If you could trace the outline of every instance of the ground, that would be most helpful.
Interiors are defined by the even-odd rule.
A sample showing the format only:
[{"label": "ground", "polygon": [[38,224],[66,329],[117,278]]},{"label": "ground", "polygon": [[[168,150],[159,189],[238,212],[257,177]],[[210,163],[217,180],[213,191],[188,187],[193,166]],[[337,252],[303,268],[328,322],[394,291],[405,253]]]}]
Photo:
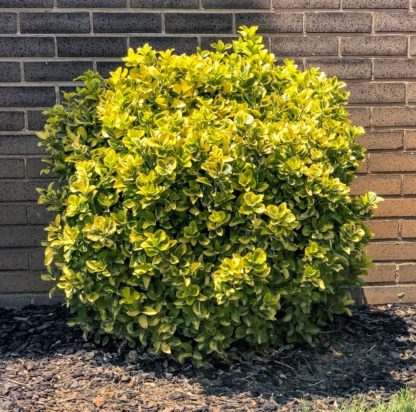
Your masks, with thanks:
[{"label": "ground", "polygon": [[60,305],[16,309],[0,309],[0,411],[112,411],[299,411],[321,411],[334,410],[346,400],[358,395],[363,395],[370,405],[380,399],[386,399],[403,387],[416,388],[416,305],[406,306],[356,307],[352,317],[338,316],[333,324],[323,330],[316,346],[290,345],[261,352],[238,351],[230,361],[217,362],[209,369],[196,369],[190,365],[180,366],[173,361],[125,349],[114,351],[98,348],[82,339],[80,330],[67,327],[68,312]]}]

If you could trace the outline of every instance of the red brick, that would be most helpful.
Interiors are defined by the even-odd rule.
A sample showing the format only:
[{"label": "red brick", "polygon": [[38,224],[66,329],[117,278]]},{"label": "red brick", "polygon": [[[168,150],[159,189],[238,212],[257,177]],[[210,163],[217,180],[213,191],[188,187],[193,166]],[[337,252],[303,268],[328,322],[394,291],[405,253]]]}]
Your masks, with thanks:
[{"label": "red brick", "polygon": [[396,13],[387,12],[383,13],[379,13],[375,15],[375,32],[409,32],[416,31],[416,20],[413,13]]},{"label": "red brick", "polygon": [[374,59],[374,77],[377,79],[401,79],[416,78],[416,59],[406,58],[408,59]]},{"label": "red brick", "polygon": [[[266,12],[262,13],[238,13],[235,15],[236,27],[245,26],[259,26],[258,32],[271,34],[274,33],[302,33],[303,27],[303,19],[301,13],[275,13]],[[221,20],[221,17],[217,18]]]},{"label": "red brick", "polygon": [[401,175],[364,175],[358,177],[351,186],[351,194],[355,195],[358,194],[362,194],[368,191],[373,191],[381,195],[389,195],[400,194],[401,190]]},{"label": "red brick", "polygon": [[352,103],[405,103],[406,87],[404,83],[378,83],[372,82],[370,83],[355,83],[349,84],[347,89],[350,93],[349,102]]},{"label": "red brick", "polygon": [[291,56],[336,56],[338,53],[338,47],[337,40],[334,36],[328,37],[306,36],[301,37],[293,36],[290,37],[286,36],[284,37],[276,37],[272,38],[272,51],[275,55],[280,57]]},{"label": "red brick", "polygon": [[[393,216],[402,217],[410,217],[416,215],[416,198],[385,198],[384,201],[378,204],[378,207],[375,212],[375,217],[395,217]],[[416,258],[416,254],[414,257]]]},{"label": "red brick", "polygon": [[408,9],[409,5],[408,0],[343,0],[343,8],[346,9],[388,9]]},{"label": "red brick", "polygon": [[368,171],[368,161],[367,157],[364,161],[360,162],[357,172],[360,173],[367,173]]},{"label": "red brick", "polygon": [[416,253],[416,242],[371,242],[367,247],[367,252],[371,258],[375,261],[411,261],[415,259]]},{"label": "red brick", "polygon": [[388,36],[382,35],[384,36],[366,36],[346,37],[341,39],[341,51],[343,56],[407,56],[407,40],[406,36]]},{"label": "red brick", "polygon": [[403,131],[384,131],[382,132],[368,132],[362,136],[358,139],[359,143],[363,145],[370,150],[381,150],[398,149],[403,147]]},{"label": "red brick", "polygon": [[398,235],[399,220],[371,220],[366,222],[367,225],[373,234],[375,239],[397,239]]},{"label": "red brick", "polygon": [[416,149],[416,130],[406,130],[404,133],[404,146],[406,150],[409,149]]},{"label": "red brick", "polygon": [[365,127],[370,126],[370,109],[365,107],[348,107],[348,110],[352,124]]},{"label": "red brick", "polygon": [[372,267],[368,269],[368,273],[367,276],[363,276],[363,280],[367,283],[394,283],[396,279],[396,265],[391,263],[387,264],[376,264]]},{"label": "red brick", "polygon": [[0,272],[0,293],[17,293],[40,292],[46,292],[50,290],[53,285],[53,282],[47,282],[43,281],[38,273],[29,272],[25,271]]},{"label": "red brick", "polygon": [[401,224],[401,234],[402,238],[416,238],[416,221],[414,220],[403,220]]},{"label": "red brick", "polygon": [[372,126],[388,126],[392,127],[405,126],[416,126],[416,107],[374,107],[372,114]]},{"label": "red brick", "polygon": [[370,33],[372,28],[372,17],[370,13],[350,13],[328,12],[323,12],[319,13],[311,13],[306,14],[306,32],[333,33],[338,32]]},{"label": "red brick", "polygon": [[399,268],[398,273],[398,279],[400,283],[416,283],[416,264],[414,263],[407,263],[405,264],[401,264],[397,267]]},{"label": "red brick", "polygon": [[0,249],[0,271],[11,270],[21,270],[28,269],[28,254],[26,250],[12,249]]},{"label": "red brick", "polygon": [[310,59],[306,60],[306,68],[317,67],[329,77],[335,76],[341,79],[371,79],[371,61],[369,60],[349,58],[324,58],[320,59]]},{"label": "red brick", "polygon": [[378,286],[364,286],[362,289],[365,304],[374,304],[397,303],[414,303],[416,300],[416,285],[382,285]]},{"label": "red brick", "polygon": [[416,194],[416,175],[404,175],[403,180],[403,194],[407,195]]},{"label": "red brick", "polygon": [[407,85],[407,98],[409,103],[415,103],[416,101],[416,83],[411,83]]},{"label": "red brick", "polygon": [[29,305],[49,305],[54,304],[63,303],[64,299],[62,293],[58,293],[51,298],[48,295],[48,293],[36,293],[32,292],[30,293],[0,293],[0,307],[23,307]]},{"label": "red brick", "polygon": [[409,52],[412,56],[416,55],[416,36],[412,36],[410,39],[410,45]]},{"label": "red brick", "polygon": [[416,153],[410,153],[404,152],[402,153],[375,153],[371,154],[370,170],[373,172],[399,172],[416,171]]},{"label": "red brick", "polygon": [[315,9],[336,9],[340,7],[340,0],[274,0],[273,5],[274,9]]}]

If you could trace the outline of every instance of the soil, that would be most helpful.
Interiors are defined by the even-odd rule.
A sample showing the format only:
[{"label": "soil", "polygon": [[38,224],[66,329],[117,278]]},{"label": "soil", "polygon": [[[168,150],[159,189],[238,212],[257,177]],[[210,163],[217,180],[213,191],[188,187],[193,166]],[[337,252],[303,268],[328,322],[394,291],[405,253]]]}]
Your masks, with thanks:
[{"label": "soil", "polygon": [[282,411],[331,411],[351,396],[362,395],[371,403],[379,399],[385,399],[404,386],[416,387],[416,305],[401,306],[355,307],[352,317],[338,316],[333,324],[323,330],[315,347],[304,345],[287,345],[262,352],[242,351],[235,353],[229,361],[217,361],[208,369],[197,369],[190,365],[181,366],[170,360],[123,348],[117,351],[98,347],[83,340],[79,330],[65,325],[69,317],[67,310],[60,305],[37,307],[31,306],[21,309],[0,309],[0,411],[112,411]]}]

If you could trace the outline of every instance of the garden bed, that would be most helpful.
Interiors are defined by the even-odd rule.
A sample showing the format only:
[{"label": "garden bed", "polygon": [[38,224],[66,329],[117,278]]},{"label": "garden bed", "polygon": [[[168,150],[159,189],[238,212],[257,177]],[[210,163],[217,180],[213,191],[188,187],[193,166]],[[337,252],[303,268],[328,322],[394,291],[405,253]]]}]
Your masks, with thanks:
[{"label": "garden bed", "polygon": [[405,385],[416,387],[416,306],[392,306],[355,308],[352,318],[338,315],[334,323],[323,331],[316,347],[301,345],[288,345],[261,353],[239,350],[230,361],[217,362],[209,369],[196,369],[190,365],[180,366],[172,361],[126,349],[115,351],[99,348],[83,340],[80,331],[66,326],[68,314],[64,307],[57,305],[19,309],[0,309],[0,411],[131,411],[135,410],[152,411],[238,411],[274,410],[287,411],[304,410],[305,406],[318,411],[332,410],[352,396],[362,394],[371,402],[388,397]]}]

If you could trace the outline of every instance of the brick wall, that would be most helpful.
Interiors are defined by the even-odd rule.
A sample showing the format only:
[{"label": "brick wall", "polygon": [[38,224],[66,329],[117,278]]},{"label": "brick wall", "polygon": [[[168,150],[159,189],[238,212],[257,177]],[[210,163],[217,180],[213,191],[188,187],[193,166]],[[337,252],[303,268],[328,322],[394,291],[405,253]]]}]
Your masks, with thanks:
[{"label": "brick wall", "polygon": [[386,198],[371,224],[376,238],[368,250],[377,263],[370,273],[364,294],[370,303],[416,301],[416,154],[416,80],[416,0],[0,0],[0,304],[19,304],[45,301],[48,285],[39,280],[43,257],[39,246],[48,217],[42,207],[37,206],[35,188],[47,184],[49,180],[39,176],[41,155],[34,133],[43,126],[42,110],[60,100],[61,92],[74,86],[72,79],[87,69],[97,70],[104,74],[118,66],[119,58],[126,53],[128,47],[137,47],[147,42],[161,49],[174,47],[180,52],[193,52],[198,45],[206,47],[217,38],[233,38],[239,25],[259,25],[267,46],[280,58],[289,57],[295,59],[301,67],[319,66],[329,74],[345,80],[351,93],[350,111],[355,123],[366,127],[367,133],[361,140],[368,148],[367,160],[353,189],[357,194],[370,188]]}]

